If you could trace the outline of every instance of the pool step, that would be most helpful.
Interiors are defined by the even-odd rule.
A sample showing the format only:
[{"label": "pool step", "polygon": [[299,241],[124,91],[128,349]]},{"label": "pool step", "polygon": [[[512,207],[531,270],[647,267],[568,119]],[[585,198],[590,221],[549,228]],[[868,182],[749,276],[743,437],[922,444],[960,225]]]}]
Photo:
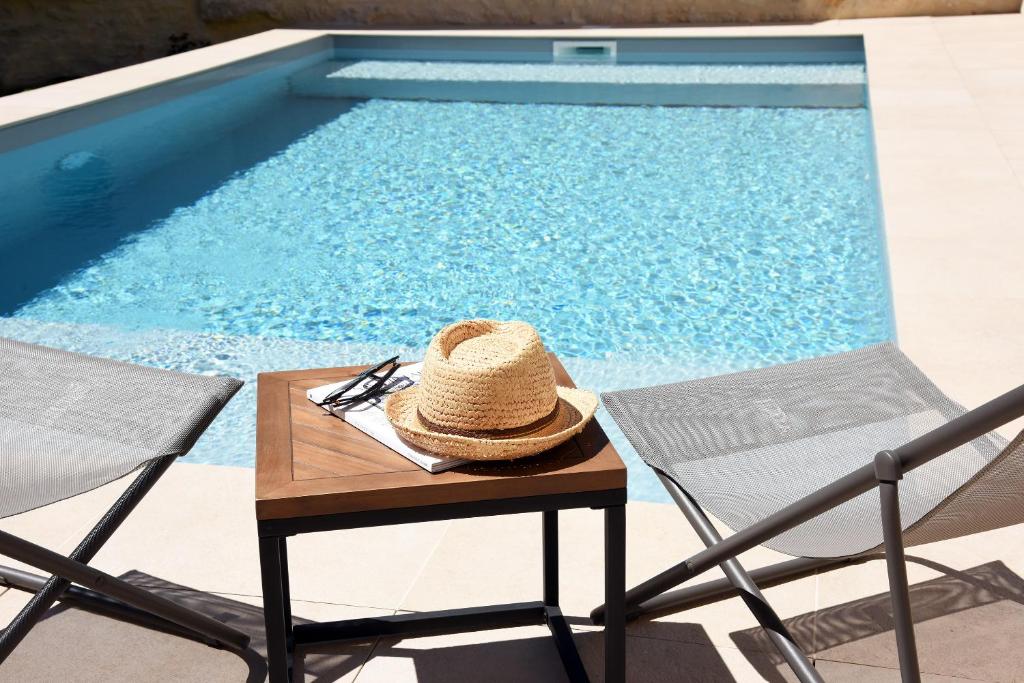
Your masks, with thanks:
[{"label": "pool step", "polygon": [[302,96],[365,99],[394,99],[522,103],[693,106],[865,107],[864,65],[857,64],[619,64],[615,65],[528,63],[365,61],[331,61],[316,65],[290,77],[291,92]]}]

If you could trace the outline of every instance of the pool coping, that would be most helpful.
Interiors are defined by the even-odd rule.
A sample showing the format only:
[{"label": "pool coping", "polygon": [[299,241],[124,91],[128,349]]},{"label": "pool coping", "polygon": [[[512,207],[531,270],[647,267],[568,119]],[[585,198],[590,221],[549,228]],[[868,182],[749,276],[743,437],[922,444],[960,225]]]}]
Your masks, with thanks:
[{"label": "pool coping", "polygon": [[[330,47],[335,36],[471,38],[738,38],[860,36],[864,41],[873,127],[897,329],[901,346],[948,391],[969,405],[1013,386],[1012,367],[1024,368],[1024,346],[1014,342],[1016,330],[1024,329],[1024,275],[1010,256],[1024,246],[1024,239],[1008,227],[1024,224],[1024,130],[1010,115],[1024,109],[1024,98],[1008,102],[993,88],[986,90],[974,83],[990,70],[973,54],[983,53],[991,31],[1005,31],[1009,41],[1024,40],[1024,17],[1015,14],[969,17],[838,20],[814,24],[737,27],[611,28],[484,30],[329,30],[279,29],[177,55],[0,98],[0,130],[126,95],[144,97],[147,89],[233,66],[243,68],[265,56],[318,45]],[[992,69],[1015,69],[1018,64],[997,53]]]}]

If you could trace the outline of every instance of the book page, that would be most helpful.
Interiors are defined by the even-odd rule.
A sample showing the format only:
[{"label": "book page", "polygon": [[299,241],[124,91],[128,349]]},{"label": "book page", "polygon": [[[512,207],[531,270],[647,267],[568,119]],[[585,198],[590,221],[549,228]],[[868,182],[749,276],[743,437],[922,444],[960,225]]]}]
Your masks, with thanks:
[{"label": "book page", "polygon": [[[433,473],[444,471],[470,461],[462,459],[445,457],[430,453],[401,439],[388,420],[384,411],[384,402],[389,394],[411,387],[419,382],[422,368],[422,362],[400,367],[387,382],[385,393],[360,403],[345,407],[325,406],[330,412],[426,470]],[[329,394],[351,380],[344,381],[307,390],[307,398],[318,405]],[[350,390],[350,394],[358,394],[373,381],[368,379]]]}]

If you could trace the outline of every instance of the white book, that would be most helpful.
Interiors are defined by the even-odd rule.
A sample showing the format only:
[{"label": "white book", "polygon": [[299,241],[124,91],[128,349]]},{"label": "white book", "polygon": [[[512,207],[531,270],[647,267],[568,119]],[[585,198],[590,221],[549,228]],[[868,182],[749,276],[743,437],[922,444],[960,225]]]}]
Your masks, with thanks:
[{"label": "white book", "polygon": [[[329,407],[330,412],[406,458],[432,474],[453,468],[472,461],[464,459],[444,457],[436,455],[412,445],[402,440],[391,425],[384,412],[384,402],[386,395],[413,386],[419,382],[423,363],[417,363],[400,367],[388,381],[386,394],[374,398],[348,407]],[[318,404],[330,393],[350,380],[343,381],[307,390],[307,399]],[[352,389],[352,393],[357,393],[364,385]]]}]

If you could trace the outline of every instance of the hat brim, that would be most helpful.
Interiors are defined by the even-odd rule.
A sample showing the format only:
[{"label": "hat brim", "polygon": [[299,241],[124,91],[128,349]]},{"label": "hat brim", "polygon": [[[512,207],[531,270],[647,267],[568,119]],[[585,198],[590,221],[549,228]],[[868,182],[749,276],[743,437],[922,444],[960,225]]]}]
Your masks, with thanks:
[{"label": "hat brim", "polygon": [[431,429],[420,419],[418,411],[418,387],[411,387],[389,396],[385,404],[386,416],[401,437],[416,446],[439,455],[475,460],[508,460],[530,456],[555,447],[579,433],[593,416],[598,406],[597,396],[589,391],[573,388],[557,387],[558,402],[556,415],[541,428],[522,436],[487,438],[443,433]]}]

